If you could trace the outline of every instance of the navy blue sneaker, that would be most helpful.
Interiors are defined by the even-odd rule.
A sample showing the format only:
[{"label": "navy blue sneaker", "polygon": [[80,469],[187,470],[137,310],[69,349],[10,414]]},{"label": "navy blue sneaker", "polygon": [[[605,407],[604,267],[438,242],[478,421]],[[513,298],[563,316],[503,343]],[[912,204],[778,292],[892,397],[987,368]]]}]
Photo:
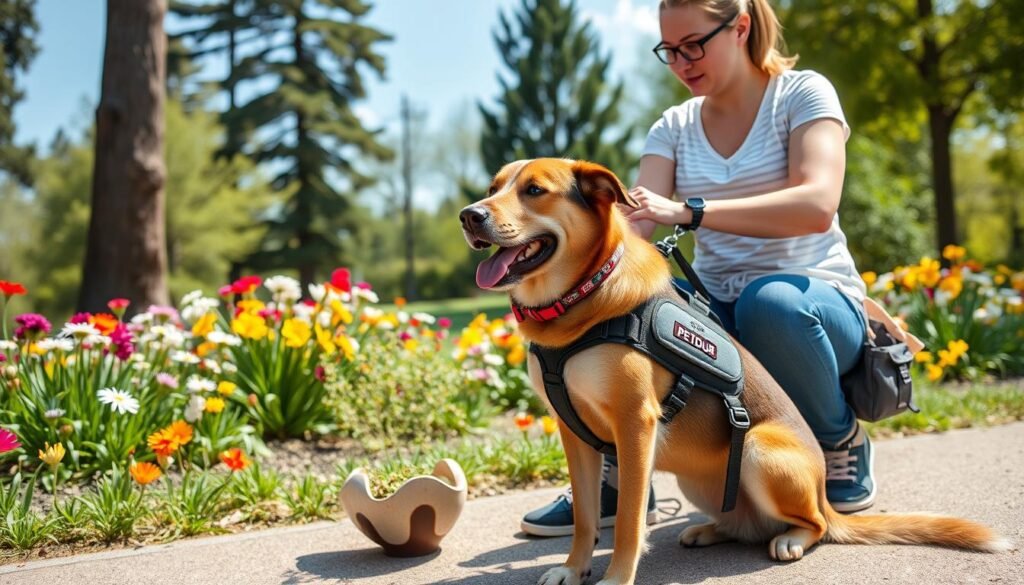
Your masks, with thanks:
[{"label": "navy blue sneaker", "polygon": [[826,497],[834,510],[845,513],[857,512],[868,508],[873,505],[876,492],[876,486],[873,476],[873,449],[865,431],[858,424],[852,436],[834,449],[823,449],[826,462]]},{"label": "navy blue sneaker", "polygon": [[[572,535],[574,530],[573,517],[573,500],[571,488],[549,504],[525,514],[520,527],[526,533],[536,536],[551,537]],[[603,467],[601,493],[601,517],[599,523],[600,528],[614,527],[617,508],[618,490],[609,484],[608,477],[613,466],[607,460]],[[649,495],[647,521],[648,526],[654,524],[658,521],[655,497],[652,486]]]}]

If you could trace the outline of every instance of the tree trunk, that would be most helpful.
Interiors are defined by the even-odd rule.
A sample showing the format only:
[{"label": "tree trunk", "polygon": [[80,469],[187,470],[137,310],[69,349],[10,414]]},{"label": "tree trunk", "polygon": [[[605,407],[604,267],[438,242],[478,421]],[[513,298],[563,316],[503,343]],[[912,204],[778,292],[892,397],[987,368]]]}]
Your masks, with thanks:
[{"label": "tree trunk", "polygon": [[169,303],[166,276],[167,265],[164,218],[164,188],[166,177],[164,162],[164,87],[166,71],[166,37],[163,26],[167,5],[166,0],[108,0],[106,35],[100,102],[96,111],[96,133],[91,215],[78,309],[86,311],[104,311],[109,298],[128,297],[135,307]]},{"label": "tree trunk", "polygon": [[937,228],[936,232],[939,257],[943,248],[947,245],[958,243],[953,183],[952,178],[950,137],[954,118],[939,105],[928,105],[932,166],[932,174]]}]

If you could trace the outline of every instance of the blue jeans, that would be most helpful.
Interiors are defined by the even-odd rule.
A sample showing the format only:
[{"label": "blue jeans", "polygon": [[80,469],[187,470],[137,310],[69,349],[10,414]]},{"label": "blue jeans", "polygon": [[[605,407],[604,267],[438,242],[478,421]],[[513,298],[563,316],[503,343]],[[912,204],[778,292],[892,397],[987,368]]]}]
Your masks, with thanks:
[{"label": "blue jeans", "polygon": [[[736,301],[727,303],[711,298],[711,308],[729,332],[759,360],[790,397],[824,448],[833,448],[849,437],[856,424],[856,418],[846,402],[840,386],[840,376],[854,367],[860,358],[866,332],[863,314],[845,294],[821,279],[791,275],[772,275],[758,278],[746,287]],[[681,279],[678,284],[692,292],[694,287]]]}]

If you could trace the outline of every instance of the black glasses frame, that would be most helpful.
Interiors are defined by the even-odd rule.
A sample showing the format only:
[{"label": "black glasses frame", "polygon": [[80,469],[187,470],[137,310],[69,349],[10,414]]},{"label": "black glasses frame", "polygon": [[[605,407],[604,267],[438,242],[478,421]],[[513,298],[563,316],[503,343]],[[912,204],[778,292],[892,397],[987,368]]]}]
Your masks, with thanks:
[{"label": "black glasses frame", "polygon": [[[679,45],[673,46],[668,45],[663,41],[654,47],[652,51],[662,63],[669,65],[674,64],[680,57],[689,62],[695,62],[705,57],[705,52],[704,45],[708,42],[716,35],[732,23],[738,15],[738,13],[724,21],[717,27],[706,35],[695,41],[684,42]],[[691,48],[696,47],[695,51],[699,52],[699,56],[694,57],[690,57],[683,51],[683,47]],[[666,50],[664,58],[660,51]],[[687,51],[693,55],[694,51]]]}]

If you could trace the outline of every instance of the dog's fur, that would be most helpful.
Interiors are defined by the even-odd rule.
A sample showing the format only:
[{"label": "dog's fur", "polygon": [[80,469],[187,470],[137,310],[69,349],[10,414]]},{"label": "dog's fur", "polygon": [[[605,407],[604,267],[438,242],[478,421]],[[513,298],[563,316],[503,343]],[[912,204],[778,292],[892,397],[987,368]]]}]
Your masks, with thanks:
[{"label": "dog's fur", "polygon": [[[984,551],[1004,550],[1010,545],[984,526],[962,519],[922,515],[844,516],[834,511],[825,498],[825,464],[821,449],[793,403],[754,357],[740,346],[745,378],[743,399],[753,421],[744,443],[740,496],[733,512],[721,513],[731,429],[721,399],[698,389],[683,412],[668,426],[659,425],[660,404],[674,381],[669,373],[646,356],[622,345],[606,344],[583,350],[568,361],[564,374],[573,406],[597,436],[616,445],[619,458],[619,497],[613,556],[602,584],[633,584],[639,559],[645,548],[645,520],[650,476],[653,468],[675,474],[683,494],[713,521],[684,529],[678,539],[683,546],[704,546],[728,540],[768,542],[771,558],[784,561],[797,560],[818,541],[842,543],[926,543]],[[618,179],[609,170],[592,163],[559,159],[539,159],[509,163],[494,177],[489,197],[462,211],[465,238],[476,249],[491,244],[508,248],[545,236],[556,245],[551,257],[525,274],[507,276],[493,288],[508,291],[516,304],[534,307],[548,305],[595,273],[622,241],[626,254],[603,286],[558,318],[544,323],[528,319],[519,326],[524,337],[543,346],[560,347],[569,344],[595,324],[626,313],[652,295],[671,286],[669,266],[651,244],[635,234],[615,204],[637,206]],[[568,462],[574,498],[574,537],[567,563],[544,574],[541,584],[579,585],[589,575],[598,529],[602,457],[560,422],[560,432]],[[537,393],[547,400],[535,356],[530,355],[529,372]]]}]

